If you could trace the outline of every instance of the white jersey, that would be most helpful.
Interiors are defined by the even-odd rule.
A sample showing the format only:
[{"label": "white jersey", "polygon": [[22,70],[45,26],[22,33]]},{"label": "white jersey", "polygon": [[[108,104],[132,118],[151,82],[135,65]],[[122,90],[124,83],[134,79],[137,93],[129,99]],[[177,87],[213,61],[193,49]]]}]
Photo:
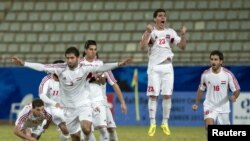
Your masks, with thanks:
[{"label": "white jersey", "polygon": [[88,87],[88,83],[86,79],[89,73],[92,72],[102,72],[110,70],[116,68],[118,65],[118,63],[109,63],[99,67],[93,66],[87,66],[79,63],[77,67],[72,70],[70,70],[70,69],[66,63],[58,64],[48,64],[46,65],[37,63],[33,63],[25,62],[24,66],[40,71],[43,71],[48,72],[53,74],[55,73],[58,77],[59,79],[60,89],[59,93],[61,94],[61,98],[60,104],[67,108],[74,108],[86,105],[86,104],[90,104],[89,94]]},{"label": "white jersey", "polygon": [[[93,83],[89,83],[89,90],[90,94],[89,96],[92,102],[101,101],[105,100],[104,99],[103,95],[102,94],[102,86],[99,84]],[[100,59],[95,59],[91,62],[87,61],[86,58],[84,58],[80,60],[80,63],[84,65],[100,66],[102,66],[103,65],[103,61],[99,60]],[[90,72],[88,76],[89,76],[88,81],[95,75],[96,75],[95,73],[91,72]]]},{"label": "white jersey", "polygon": [[32,112],[31,109],[32,111],[32,104],[29,104],[25,106],[19,114],[17,119],[15,123],[15,126],[19,127],[19,129],[36,128],[41,125],[42,125],[43,121],[46,120],[48,121],[46,122],[51,122],[52,118],[51,114],[45,109],[43,115],[40,117],[35,117]]},{"label": "white jersey", "polygon": [[173,44],[176,45],[179,43],[180,43],[181,38],[177,35],[176,31],[171,28],[166,28],[163,30],[158,30],[155,28],[154,28],[150,35],[149,45],[148,50],[149,60],[148,65],[149,67],[160,64],[162,62],[167,59],[167,58],[172,59],[174,55],[172,51],[171,45]]},{"label": "white jersey", "polygon": [[[112,72],[113,71],[109,71],[104,73],[107,79],[107,81],[109,84],[109,85],[113,86],[116,82],[117,84],[117,81],[114,76]],[[103,95],[105,98],[106,106],[108,103],[106,93],[106,82],[103,86],[102,84],[103,94]]]},{"label": "white jersey", "polygon": [[59,86],[59,82],[54,80],[52,74],[45,76],[42,80],[39,86],[39,97],[44,101],[45,105],[49,107],[54,106],[55,106],[56,103],[60,103],[60,99]]},{"label": "white jersey", "polygon": [[201,81],[199,86],[200,90],[204,91],[207,90],[205,100],[203,104],[204,106],[204,111],[210,110],[208,111],[210,111],[214,110],[221,113],[226,113],[230,112],[229,98],[228,93],[228,91],[229,87],[232,92],[233,92],[240,89],[240,87],[237,80],[231,71],[223,67],[221,67],[220,73],[216,74],[212,72],[212,68],[210,68],[204,71],[201,77]]}]

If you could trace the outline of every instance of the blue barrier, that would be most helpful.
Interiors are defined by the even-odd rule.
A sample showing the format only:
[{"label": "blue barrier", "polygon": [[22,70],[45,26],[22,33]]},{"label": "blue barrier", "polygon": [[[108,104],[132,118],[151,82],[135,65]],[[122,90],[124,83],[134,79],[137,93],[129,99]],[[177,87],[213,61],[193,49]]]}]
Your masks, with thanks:
[{"label": "blue barrier", "polygon": [[[118,83],[124,93],[124,96],[128,105],[129,111],[128,115],[122,115],[120,111],[120,105],[116,98],[115,100],[115,118],[118,125],[128,125],[133,124],[145,125],[149,124],[148,118],[147,103],[147,98],[145,93],[147,85],[147,81],[146,66],[139,66],[141,67],[124,67],[113,70],[114,75],[118,81]],[[175,73],[173,105],[170,122],[171,125],[190,125],[194,126],[199,125],[203,125],[200,111],[193,112],[190,107],[192,99],[194,99],[197,88],[200,78],[201,73],[208,67],[201,66],[203,67],[175,67]],[[25,94],[29,93],[33,93],[35,98],[39,97],[38,96],[38,87],[42,78],[46,75],[44,72],[39,72],[32,70],[28,68],[10,67],[0,68],[0,108],[1,106],[0,115],[0,119],[8,119],[10,108],[11,102],[19,102],[23,98]],[[250,91],[249,82],[250,79],[249,74],[250,70],[250,66],[230,66],[226,68],[231,70],[235,75],[239,82],[242,91]],[[141,92],[139,95],[140,103],[141,121],[139,122],[131,117],[135,117],[134,102],[134,96],[132,92],[134,87],[131,87],[131,83],[133,74],[135,68],[137,68],[138,72],[139,92]],[[157,123],[161,122],[161,112],[156,114],[159,119],[157,119]],[[113,89],[108,85],[107,91],[112,93]],[[158,106],[158,111],[161,111],[161,105]]]},{"label": "blue barrier", "polygon": [[0,108],[1,106],[0,115],[0,119],[8,119],[11,105],[11,103],[16,102],[20,102],[24,96],[24,95],[28,93],[32,93],[36,99],[38,96],[38,89],[41,79],[46,75],[44,72],[40,72],[36,71],[26,68],[11,67],[7,67],[5,68],[0,68]]},{"label": "blue barrier", "polygon": [[[172,126],[199,126],[203,125],[203,107],[201,102],[200,107],[197,111],[193,111],[191,107],[194,102],[196,96],[196,92],[174,92],[172,100],[172,110],[170,115],[169,124]],[[121,112],[119,100],[115,97],[114,105],[115,105],[114,109],[115,113],[114,117],[117,124],[118,125],[149,125],[148,106],[148,98],[145,93],[139,93],[139,101],[140,121],[136,120],[135,106],[135,102],[134,93],[123,93],[128,109],[128,113],[129,114],[125,115]],[[161,106],[162,100],[160,95],[158,100],[157,119],[157,124],[160,125],[162,120],[162,104]]]}]

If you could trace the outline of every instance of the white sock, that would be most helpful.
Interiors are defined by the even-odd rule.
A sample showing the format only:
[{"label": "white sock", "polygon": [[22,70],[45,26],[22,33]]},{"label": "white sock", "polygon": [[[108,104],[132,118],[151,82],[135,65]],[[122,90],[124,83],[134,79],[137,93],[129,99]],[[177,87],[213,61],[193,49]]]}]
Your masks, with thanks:
[{"label": "white sock", "polygon": [[80,133],[80,141],[84,141],[85,134],[84,136],[84,134],[81,130]]},{"label": "white sock", "polygon": [[155,120],[156,115],[157,105],[157,100],[153,100],[150,98],[149,98],[148,102],[148,106],[150,121],[151,126],[152,124],[156,124],[156,118]]},{"label": "white sock", "polygon": [[118,138],[117,133],[115,129],[113,129],[113,132],[109,132],[110,141],[118,141]]},{"label": "white sock", "polygon": [[96,139],[92,131],[89,136],[89,141],[96,141]]},{"label": "white sock", "polygon": [[80,137],[81,141],[90,141],[91,134],[93,134],[92,131],[89,135],[85,135],[81,130],[80,132]]},{"label": "white sock", "polygon": [[163,99],[162,102],[163,115],[162,124],[168,124],[168,120],[170,115],[171,107],[172,104],[171,99]]},{"label": "white sock", "polygon": [[109,135],[108,131],[106,127],[102,128],[99,129],[100,133],[100,141],[109,141]]},{"label": "white sock", "polygon": [[68,135],[66,136],[61,133],[60,136],[60,141],[67,141],[68,140],[70,136]]}]

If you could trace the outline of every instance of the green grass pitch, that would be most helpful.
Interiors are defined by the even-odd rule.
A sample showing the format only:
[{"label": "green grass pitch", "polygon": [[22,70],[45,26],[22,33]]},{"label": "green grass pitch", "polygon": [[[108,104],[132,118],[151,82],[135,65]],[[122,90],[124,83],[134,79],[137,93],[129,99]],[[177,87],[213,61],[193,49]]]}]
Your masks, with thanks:
[{"label": "green grass pitch", "polygon": [[[154,137],[149,137],[147,134],[148,127],[146,126],[118,126],[117,131],[119,139],[119,141],[205,141],[205,134],[204,127],[170,127],[171,131],[171,135],[169,136],[165,136],[158,125],[156,133]],[[22,140],[13,134],[13,129],[14,125],[0,125],[0,141],[20,141]],[[59,133],[56,129],[56,126],[52,125],[53,126],[50,126],[48,130],[45,131],[40,140],[41,141],[59,141]],[[99,141],[99,132],[95,130],[96,140]]]}]

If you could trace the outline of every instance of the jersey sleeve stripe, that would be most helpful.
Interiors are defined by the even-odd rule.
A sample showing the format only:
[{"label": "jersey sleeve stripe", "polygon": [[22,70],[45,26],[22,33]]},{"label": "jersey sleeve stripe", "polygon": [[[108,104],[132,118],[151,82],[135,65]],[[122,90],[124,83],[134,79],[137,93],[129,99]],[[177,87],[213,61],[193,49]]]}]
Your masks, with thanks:
[{"label": "jersey sleeve stripe", "polygon": [[51,76],[50,75],[46,75],[48,76],[44,77],[40,85],[39,86],[39,94],[43,93],[43,87],[46,82],[50,79],[51,79]]},{"label": "jersey sleeve stripe", "polygon": [[232,75],[234,85],[235,85],[236,90],[239,90],[240,88],[240,87],[236,78],[233,73],[229,70],[225,68],[224,67],[224,71],[230,75],[231,77]]},{"label": "jersey sleeve stripe", "polygon": [[17,125],[20,129],[22,126],[22,125],[28,118],[31,113],[31,109],[29,112],[23,115],[18,119]]},{"label": "jersey sleeve stripe", "polygon": [[116,83],[117,81],[114,76],[112,72],[110,71],[108,71],[107,75],[108,73],[108,76],[113,83]]}]

